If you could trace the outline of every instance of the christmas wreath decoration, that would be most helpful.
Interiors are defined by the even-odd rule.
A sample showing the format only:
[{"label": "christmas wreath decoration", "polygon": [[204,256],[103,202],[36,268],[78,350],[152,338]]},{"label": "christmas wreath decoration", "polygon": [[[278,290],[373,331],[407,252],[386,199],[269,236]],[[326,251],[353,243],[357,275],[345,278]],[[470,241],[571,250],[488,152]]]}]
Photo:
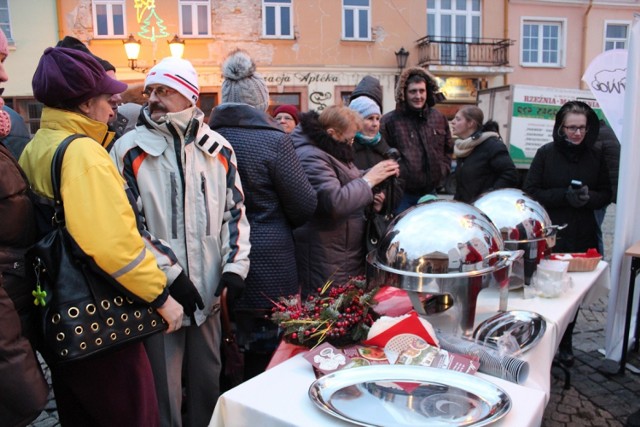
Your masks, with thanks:
[{"label": "christmas wreath decoration", "polygon": [[323,342],[327,342],[339,347],[357,343],[366,339],[369,329],[374,320],[374,312],[369,310],[375,303],[374,297],[379,288],[367,289],[366,281],[362,275],[350,279],[347,283],[340,285],[334,285],[331,281],[327,282],[323,288],[318,288],[318,295],[309,295],[303,303],[298,296],[280,297],[275,303],[272,309],[271,320],[283,330],[283,337],[286,342],[312,348]]}]

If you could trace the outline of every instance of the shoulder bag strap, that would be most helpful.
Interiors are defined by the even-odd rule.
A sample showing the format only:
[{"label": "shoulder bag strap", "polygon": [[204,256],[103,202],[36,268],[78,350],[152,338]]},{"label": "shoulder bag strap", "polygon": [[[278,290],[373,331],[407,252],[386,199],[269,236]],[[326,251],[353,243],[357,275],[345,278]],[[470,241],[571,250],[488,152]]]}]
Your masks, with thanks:
[{"label": "shoulder bag strap", "polygon": [[51,170],[51,179],[54,196],[55,210],[55,217],[54,219],[56,224],[60,225],[64,224],[64,211],[60,191],[60,186],[62,163],[64,155],[70,143],[74,140],[81,137],[85,137],[87,135],[79,134],[74,134],[65,138],[57,148],[52,159]]}]

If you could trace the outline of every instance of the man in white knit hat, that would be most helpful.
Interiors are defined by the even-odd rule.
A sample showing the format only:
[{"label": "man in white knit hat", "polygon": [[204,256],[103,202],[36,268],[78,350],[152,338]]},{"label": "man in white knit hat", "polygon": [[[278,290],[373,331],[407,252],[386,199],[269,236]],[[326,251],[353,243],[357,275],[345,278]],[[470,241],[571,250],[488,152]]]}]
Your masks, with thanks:
[{"label": "man in white knit hat", "polygon": [[[244,195],[237,169],[236,156],[229,142],[203,122],[204,114],[196,105],[199,95],[198,75],[188,60],[167,57],[150,70],[146,78],[144,89],[148,102],[143,109],[141,123],[117,141],[110,154],[136,197],[148,231],[163,244],[153,246],[159,264],[165,272],[169,283],[186,276],[195,286],[204,301],[204,306],[198,305],[195,295],[185,295],[185,320],[181,329],[172,334],[155,336],[147,342],[147,349],[154,373],[162,426],[203,426],[208,424],[219,394],[221,328],[218,297],[226,287],[230,306],[242,294],[249,267],[249,224],[245,214]],[[186,403],[182,402],[183,386],[186,393]]]}]

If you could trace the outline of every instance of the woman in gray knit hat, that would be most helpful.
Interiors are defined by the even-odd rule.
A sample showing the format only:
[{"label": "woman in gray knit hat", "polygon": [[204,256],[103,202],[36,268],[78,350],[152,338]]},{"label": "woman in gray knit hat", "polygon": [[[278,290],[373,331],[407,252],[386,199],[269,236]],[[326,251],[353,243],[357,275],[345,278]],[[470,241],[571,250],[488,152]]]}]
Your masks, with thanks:
[{"label": "woman in gray knit hat", "polygon": [[222,103],[242,103],[250,105],[261,111],[267,111],[269,104],[269,95],[266,83],[262,76],[256,72],[256,65],[247,52],[237,49],[229,54],[223,63],[222,72],[224,79],[222,86]]},{"label": "woman in gray knit hat", "polygon": [[256,65],[247,52],[237,49],[229,54],[222,66],[222,72],[225,79],[222,85],[222,104],[213,109],[209,126],[227,139],[234,148],[238,163],[238,170],[244,187],[246,212],[250,225],[251,252],[249,256],[251,265],[246,281],[246,289],[242,298],[236,306],[237,340],[245,349],[245,380],[263,371],[278,343],[277,326],[265,318],[278,297],[298,293],[298,280],[292,230],[306,222],[316,209],[316,194],[298,160],[290,137],[266,111],[269,104],[268,90],[265,81],[256,71]]}]

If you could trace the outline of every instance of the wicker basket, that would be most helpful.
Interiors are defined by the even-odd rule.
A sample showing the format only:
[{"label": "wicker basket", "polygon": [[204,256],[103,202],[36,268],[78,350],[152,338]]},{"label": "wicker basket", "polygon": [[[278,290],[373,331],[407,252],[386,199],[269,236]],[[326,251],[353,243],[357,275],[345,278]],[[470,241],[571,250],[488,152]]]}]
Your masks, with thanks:
[{"label": "wicker basket", "polygon": [[581,257],[572,258],[567,261],[569,261],[568,272],[585,272],[592,271],[595,269],[602,257],[591,257],[587,258]]}]

